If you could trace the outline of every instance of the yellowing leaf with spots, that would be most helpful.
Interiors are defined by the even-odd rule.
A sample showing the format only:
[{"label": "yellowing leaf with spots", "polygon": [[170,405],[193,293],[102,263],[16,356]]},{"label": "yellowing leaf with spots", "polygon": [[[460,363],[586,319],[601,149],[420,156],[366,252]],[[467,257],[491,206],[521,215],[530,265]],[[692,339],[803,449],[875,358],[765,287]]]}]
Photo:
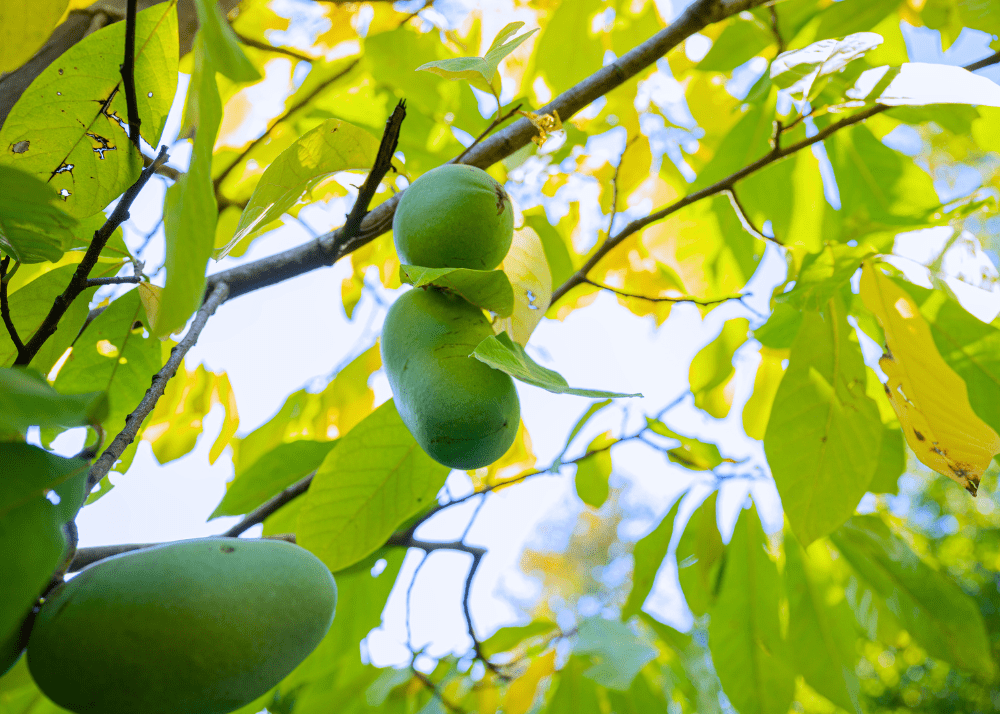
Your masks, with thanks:
[{"label": "yellowing leaf with spots", "polygon": [[555,668],[556,651],[552,649],[545,654],[533,660],[523,674],[511,683],[504,698],[504,704],[503,711],[507,714],[527,714],[535,698],[538,685],[543,678],[552,674]]},{"label": "yellowing leaf with spots", "polygon": [[887,377],[886,392],[903,428],[906,440],[917,456],[925,465],[951,478],[975,495],[982,475],[995,454],[1000,453],[1000,436],[976,415],[970,404],[966,384],[945,361],[937,349],[929,326],[912,297],[876,267],[866,262],[863,268],[860,292],[866,306],[876,314],[885,332],[887,352],[879,362]]},{"label": "yellowing leaf with spots", "polygon": [[517,343],[524,346],[535,328],[541,320],[551,301],[552,289],[551,273],[540,238],[533,228],[515,230],[511,246],[500,267],[510,280],[514,290],[514,308],[511,317],[499,319],[494,322],[494,332],[498,334],[504,330]]},{"label": "yellowing leaf with spots", "polygon": [[138,286],[138,294],[146,313],[150,329],[155,329],[161,300],[162,287],[148,283],[140,283]]}]

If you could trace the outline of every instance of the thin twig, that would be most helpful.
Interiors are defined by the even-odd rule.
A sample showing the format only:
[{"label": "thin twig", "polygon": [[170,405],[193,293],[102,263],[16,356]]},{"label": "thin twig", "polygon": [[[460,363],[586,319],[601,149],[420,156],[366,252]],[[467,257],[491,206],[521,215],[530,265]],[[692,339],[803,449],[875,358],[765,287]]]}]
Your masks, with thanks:
[{"label": "thin twig", "polygon": [[965,66],[964,68],[969,71],[974,71],[1000,63],[1000,51],[998,51],[993,54],[983,59]]},{"label": "thin twig", "polygon": [[779,20],[775,6],[772,2],[769,6],[771,29],[776,41],[777,47],[777,54],[782,54],[785,50],[785,43],[779,28]]},{"label": "thin twig", "polygon": [[670,296],[648,296],[626,292],[594,281],[588,278],[583,281],[594,287],[611,292],[622,297],[636,299],[654,303],[688,303],[703,306],[709,306],[719,304],[733,300],[741,301],[745,295],[738,294],[712,299],[704,299],[687,296],[674,297]]},{"label": "thin twig", "polygon": [[95,278],[91,278],[87,280],[87,287],[92,287],[108,285],[131,284],[139,284],[144,280],[140,274],[136,276],[119,276]]},{"label": "thin twig", "polygon": [[[183,171],[164,164],[156,167],[156,173],[172,180],[176,182],[184,173]],[[148,167],[155,159],[144,154],[142,155],[144,167]]]},{"label": "thin twig", "polygon": [[309,56],[286,47],[281,47],[272,45],[267,42],[248,37],[242,34],[237,32],[236,36],[242,44],[264,51],[280,54],[302,61],[313,62],[318,58]]},{"label": "thin twig", "polygon": [[159,166],[168,160],[167,147],[162,146],[154,162],[144,169],[135,183],[127,189],[118,202],[115,208],[99,230],[95,232],[93,239],[65,290],[54,301],[52,307],[40,326],[19,354],[14,364],[20,366],[27,365],[34,357],[48,338],[55,333],[60,320],[74,300],[88,287],[89,275],[111,235],[124,221],[128,220],[130,207],[142,189]]},{"label": "thin twig", "polygon": [[360,63],[360,57],[349,64],[342,70],[319,85],[293,105],[271,123],[261,136],[250,142],[231,164],[224,169],[213,181],[214,190],[218,192],[222,183],[236,167],[247,158],[249,154],[267,138],[277,125],[286,120],[309,104],[317,96],[327,89],[334,83],[352,71]]},{"label": "thin twig", "polygon": [[9,277],[7,273],[10,264],[13,259],[9,256],[5,256],[0,262],[0,314],[11,340],[17,352],[19,358],[24,350],[24,345],[21,340],[14,324],[10,313],[8,295],[8,289]]},{"label": "thin twig", "polygon": [[392,167],[392,160],[397,148],[402,123],[406,116],[405,101],[401,100],[396,106],[386,123],[375,161],[362,186],[342,229],[345,241],[349,241],[358,234],[361,224],[368,211],[368,207],[382,180]]},{"label": "thin twig", "polygon": [[731,188],[726,192],[731,204],[744,227],[747,231],[759,239],[771,241],[779,245],[784,245],[774,236],[768,236],[759,228],[753,223],[739,198],[735,188]]},{"label": "thin twig", "polygon": [[184,337],[171,351],[168,361],[154,377],[151,384],[137,407],[126,417],[124,429],[120,432],[92,466],[88,480],[88,492],[104,478],[128,446],[134,441],[145,418],[150,414],[163,393],[169,379],[173,377],[185,355],[197,341],[209,318],[227,297],[228,289],[225,283],[219,283],[213,289],[210,295],[197,312],[191,325]]},{"label": "thin twig", "polygon": [[464,709],[458,705],[446,699],[436,684],[424,673],[411,666],[411,669],[415,677],[424,684],[441,703],[447,709],[458,714],[465,714]]},{"label": "thin twig", "polygon": [[273,497],[239,521],[239,522],[220,535],[227,537],[237,537],[253,526],[263,522],[282,507],[307,491],[315,474],[313,472]]},{"label": "thin twig", "polygon": [[[479,134],[472,143],[461,152],[451,163],[462,163],[462,160],[471,149],[479,144],[494,130],[519,111],[522,105],[518,104],[508,112],[502,116],[496,117],[484,131]],[[499,113],[499,100],[498,102],[498,115]]]},{"label": "thin twig", "polygon": [[141,121],[138,111],[134,74],[135,60],[135,44],[137,0],[127,0],[126,12],[125,43],[124,56],[120,71],[126,99],[129,131],[129,138],[137,150],[140,150],[140,130]]},{"label": "thin twig", "polygon": [[405,622],[407,642],[407,646],[415,659],[417,652],[413,647],[411,623],[411,606],[412,592],[419,573],[427,561],[429,553],[424,551],[418,564],[415,569],[410,582],[407,588],[405,602]]}]

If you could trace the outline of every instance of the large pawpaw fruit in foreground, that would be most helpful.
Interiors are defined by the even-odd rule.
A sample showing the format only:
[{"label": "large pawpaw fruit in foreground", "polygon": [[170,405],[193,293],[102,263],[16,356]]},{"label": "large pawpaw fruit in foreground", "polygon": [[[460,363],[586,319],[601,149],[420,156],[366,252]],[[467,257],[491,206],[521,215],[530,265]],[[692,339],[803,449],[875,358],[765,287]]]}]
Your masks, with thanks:
[{"label": "large pawpaw fruit in foreground", "polygon": [[393,223],[394,242],[401,263],[436,268],[446,267],[492,270],[501,262],[510,248],[513,232],[513,208],[509,197],[501,185],[482,169],[467,165],[447,164],[431,170],[420,177],[404,192],[395,212]]},{"label": "large pawpaw fruit in foreground", "polygon": [[384,323],[381,341],[382,359],[398,412],[419,445],[434,459],[451,468],[474,469],[491,464],[503,455],[512,444],[520,422],[520,407],[512,377],[469,356],[480,342],[494,333],[482,311],[458,296],[431,288],[410,290],[399,297],[389,310]]},{"label": "large pawpaw fruit in foreground", "polygon": [[224,714],[244,706],[276,685],[316,647],[332,624],[337,589],[328,568],[308,551],[284,541],[209,538],[168,544],[116,556],[92,565],[48,595],[36,620],[27,647],[28,670],[41,690],[58,705],[81,714]]}]

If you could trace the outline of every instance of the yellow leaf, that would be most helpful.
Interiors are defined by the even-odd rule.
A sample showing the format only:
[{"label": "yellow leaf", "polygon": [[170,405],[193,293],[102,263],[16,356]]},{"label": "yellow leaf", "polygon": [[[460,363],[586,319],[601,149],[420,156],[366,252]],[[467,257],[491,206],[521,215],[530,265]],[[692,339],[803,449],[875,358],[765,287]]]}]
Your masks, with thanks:
[{"label": "yellow leaf", "polygon": [[515,231],[511,247],[500,267],[510,280],[514,290],[514,311],[510,317],[496,320],[493,325],[495,334],[505,330],[513,340],[524,346],[550,304],[552,291],[551,273],[540,237],[533,229],[528,227]]},{"label": "yellow leaf", "polygon": [[549,651],[532,661],[523,675],[511,683],[504,698],[503,713],[508,714],[527,714],[534,700],[538,686],[543,677],[550,675],[554,672],[556,652],[553,648]]},{"label": "yellow leaf", "polygon": [[67,8],[68,0],[36,0],[29,2],[7,0],[0,4],[0,74],[16,69],[26,62],[46,41]]},{"label": "yellow leaf", "polygon": [[759,440],[763,440],[776,393],[784,373],[783,363],[789,356],[789,349],[778,349],[762,347],[760,351],[761,361],[758,367],[754,383],[753,393],[744,406],[742,418],[745,431],[749,437]]},{"label": "yellow leaf", "polygon": [[859,289],[865,305],[876,314],[885,332],[887,352],[878,363],[889,379],[884,389],[901,423],[906,440],[921,462],[934,470],[951,478],[975,495],[982,475],[995,454],[1000,453],[1000,437],[974,413],[971,407],[965,382],[951,369],[938,352],[929,327],[911,296],[870,263],[865,262]]},{"label": "yellow leaf", "polygon": [[140,300],[145,310],[147,318],[147,326],[150,332],[154,331],[158,315],[161,299],[162,288],[158,286],[143,282],[138,285],[138,289]]},{"label": "yellow leaf", "polygon": [[532,448],[532,442],[522,420],[519,426],[514,442],[508,450],[499,460],[488,466],[468,472],[473,483],[473,487],[478,491],[485,487],[491,487],[522,474],[536,465],[537,460]]}]

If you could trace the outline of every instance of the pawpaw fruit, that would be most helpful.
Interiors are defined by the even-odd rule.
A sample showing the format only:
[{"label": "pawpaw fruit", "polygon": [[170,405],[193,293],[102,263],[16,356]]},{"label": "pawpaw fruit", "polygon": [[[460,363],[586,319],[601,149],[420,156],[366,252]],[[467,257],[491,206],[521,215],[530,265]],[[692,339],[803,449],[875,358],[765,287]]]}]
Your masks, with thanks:
[{"label": "pawpaw fruit", "polygon": [[509,197],[501,185],[486,172],[476,167],[458,164],[447,164],[428,171],[413,182],[402,195],[394,215],[393,228],[394,243],[401,263],[436,268],[448,267],[492,270],[501,262],[510,248],[513,232],[513,208]]},{"label": "pawpaw fruit", "polygon": [[337,589],[328,568],[308,551],[284,541],[208,538],[172,543],[115,556],[89,566],[47,596],[36,619],[27,647],[28,669],[41,691],[57,704],[79,714],[223,714],[234,711],[267,692],[293,670],[322,641],[333,620]]},{"label": "pawpaw fruit", "polygon": [[387,312],[382,334],[380,353],[400,417],[418,443],[432,458],[451,468],[474,469],[491,464],[503,455],[513,442],[520,422],[519,400],[512,378],[469,355],[483,339],[494,333],[482,310],[460,297],[434,288],[415,288],[401,295]]}]

